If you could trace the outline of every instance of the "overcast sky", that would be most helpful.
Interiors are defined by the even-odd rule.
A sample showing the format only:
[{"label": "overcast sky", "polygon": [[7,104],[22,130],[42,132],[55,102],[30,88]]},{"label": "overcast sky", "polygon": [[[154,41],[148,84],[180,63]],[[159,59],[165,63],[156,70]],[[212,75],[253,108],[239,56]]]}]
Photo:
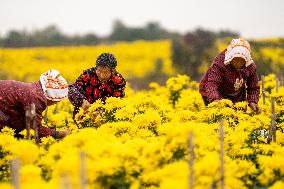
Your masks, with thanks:
[{"label": "overcast sky", "polygon": [[112,28],[113,21],[119,19],[128,26],[143,26],[148,22],[152,21],[160,23],[161,26],[169,30],[183,33],[194,29],[198,27],[215,30],[228,29],[239,32],[242,36],[248,38],[284,36],[284,0],[0,0],[0,35],[5,35],[10,29],[25,29],[29,31],[36,29],[40,29],[51,24],[56,24],[64,33],[71,34],[84,34],[90,32],[94,32],[101,36],[109,34]]}]

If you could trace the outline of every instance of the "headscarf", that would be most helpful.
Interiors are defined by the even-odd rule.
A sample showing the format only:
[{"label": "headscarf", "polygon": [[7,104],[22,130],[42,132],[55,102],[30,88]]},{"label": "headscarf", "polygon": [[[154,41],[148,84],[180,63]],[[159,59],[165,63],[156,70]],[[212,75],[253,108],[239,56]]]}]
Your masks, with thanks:
[{"label": "headscarf", "polygon": [[65,79],[61,76],[59,71],[52,69],[51,69],[46,72],[40,75],[40,82],[42,86],[43,91],[47,99],[53,101],[60,101],[68,97],[68,85]]},{"label": "headscarf", "polygon": [[238,57],[239,57],[243,58],[246,62],[245,66],[247,67],[252,63],[253,63],[250,52],[251,52],[249,43],[245,40],[241,38],[237,39],[233,39],[227,49],[225,53],[225,57],[224,64],[227,65],[231,62],[233,58]]}]

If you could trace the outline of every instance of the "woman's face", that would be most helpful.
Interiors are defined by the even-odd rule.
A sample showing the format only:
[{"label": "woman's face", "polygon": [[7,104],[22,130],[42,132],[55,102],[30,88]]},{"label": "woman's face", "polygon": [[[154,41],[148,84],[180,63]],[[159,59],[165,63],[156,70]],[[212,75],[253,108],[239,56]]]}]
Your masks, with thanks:
[{"label": "woman's face", "polygon": [[108,67],[106,67],[98,66],[96,70],[96,74],[97,74],[99,80],[102,82],[109,80],[111,76],[111,69]]},{"label": "woman's face", "polygon": [[246,63],[245,59],[244,59],[240,57],[236,57],[232,59],[231,64],[232,64],[234,68],[239,69],[243,68],[244,67]]}]

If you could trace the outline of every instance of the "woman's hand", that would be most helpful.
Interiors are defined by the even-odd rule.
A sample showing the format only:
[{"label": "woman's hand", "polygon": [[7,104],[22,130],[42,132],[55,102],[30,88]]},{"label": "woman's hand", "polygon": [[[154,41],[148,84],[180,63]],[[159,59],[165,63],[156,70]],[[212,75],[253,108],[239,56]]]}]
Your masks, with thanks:
[{"label": "woman's hand", "polygon": [[83,101],[82,106],[84,110],[87,110],[91,105],[87,100],[83,99]]},{"label": "woman's hand", "polygon": [[253,102],[251,102],[250,101],[249,106],[252,110],[258,114],[262,113],[261,112],[260,107],[258,106],[259,105]]},{"label": "woman's hand", "polygon": [[61,139],[70,134],[71,134],[71,131],[69,130],[65,130],[63,131],[56,131],[55,138],[56,139]]}]

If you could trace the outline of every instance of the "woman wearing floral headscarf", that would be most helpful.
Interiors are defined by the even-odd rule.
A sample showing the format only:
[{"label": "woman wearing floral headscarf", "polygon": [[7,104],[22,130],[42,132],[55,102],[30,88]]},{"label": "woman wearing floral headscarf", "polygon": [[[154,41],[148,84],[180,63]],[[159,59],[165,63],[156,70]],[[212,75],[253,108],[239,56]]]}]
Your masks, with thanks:
[{"label": "woman wearing floral headscarf", "polygon": [[69,131],[56,131],[53,129],[48,128],[41,125],[42,117],[42,113],[46,108],[46,107],[54,104],[66,98],[68,93],[68,86],[65,80],[58,71],[51,69],[41,75],[39,81],[32,83],[26,83],[18,81],[10,80],[0,80],[0,130],[3,126],[7,126],[15,130],[16,136],[19,136],[19,132],[20,132],[26,128],[25,121],[25,112],[29,107],[32,103],[35,104],[36,122],[39,134],[39,137],[51,136],[55,138],[61,138],[65,136],[71,132]]},{"label": "woman wearing floral headscarf", "polygon": [[73,117],[74,118],[76,113],[78,113],[80,107],[86,109],[93,103],[100,98],[103,101],[105,101],[107,97],[124,97],[125,93],[124,93],[126,81],[116,70],[117,62],[113,54],[107,53],[103,53],[99,55],[96,61],[96,66],[88,69],[84,71],[77,79],[75,83],[69,86],[69,90],[68,97],[70,101],[74,106],[74,110]]},{"label": "woman wearing floral headscarf", "polygon": [[247,101],[249,105],[255,113],[260,113],[260,109],[258,105],[260,87],[259,86],[259,81],[258,76],[256,70],[256,65],[253,61],[251,57],[250,50],[250,45],[246,40],[242,39],[233,39],[230,45],[214,59],[212,64],[201,80],[199,90],[206,106],[210,103],[214,101],[218,101],[223,98],[228,99],[235,103],[242,101]]}]

